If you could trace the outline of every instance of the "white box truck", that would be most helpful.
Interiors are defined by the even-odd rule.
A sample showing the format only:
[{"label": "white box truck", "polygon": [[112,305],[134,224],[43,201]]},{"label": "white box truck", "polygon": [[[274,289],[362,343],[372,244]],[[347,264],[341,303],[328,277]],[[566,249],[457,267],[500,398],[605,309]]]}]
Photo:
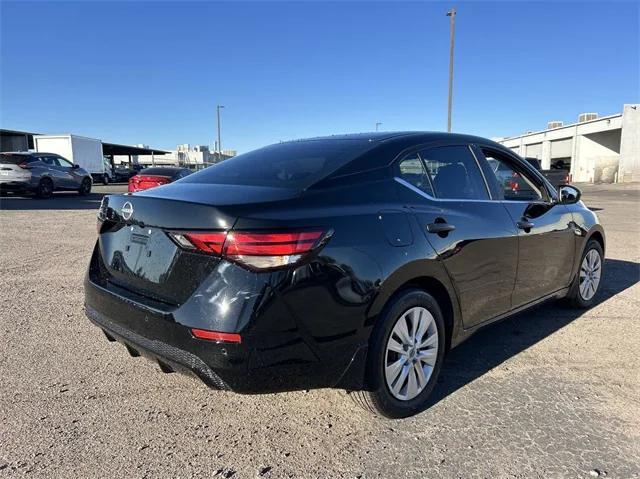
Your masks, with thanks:
[{"label": "white box truck", "polygon": [[106,184],[113,179],[113,174],[109,161],[104,158],[102,144],[100,140],[68,134],[64,135],[40,135],[34,136],[34,147],[37,152],[55,153],[80,166],[91,174],[95,182],[102,182]]}]

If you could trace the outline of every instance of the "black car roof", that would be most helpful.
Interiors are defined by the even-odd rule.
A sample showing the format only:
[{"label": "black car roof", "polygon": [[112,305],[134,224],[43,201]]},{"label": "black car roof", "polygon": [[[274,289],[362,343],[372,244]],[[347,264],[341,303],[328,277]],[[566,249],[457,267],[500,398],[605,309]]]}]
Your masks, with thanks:
[{"label": "black car roof", "polygon": [[394,140],[418,142],[423,143],[457,140],[464,142],[471,143],[498,144],[488,139],[472,135],[434,131],[400,131],[396,132],[370,132],[322,136],[293,140],[293,142],[318,141],[345,140],[364,141],[374,143],[390,142]]}]

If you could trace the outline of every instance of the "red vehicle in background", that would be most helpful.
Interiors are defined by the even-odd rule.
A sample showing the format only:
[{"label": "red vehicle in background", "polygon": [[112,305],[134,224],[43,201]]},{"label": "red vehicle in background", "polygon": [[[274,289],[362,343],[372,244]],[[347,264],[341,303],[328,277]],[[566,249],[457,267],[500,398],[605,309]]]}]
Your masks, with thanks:
[{"label": "red vehicle in background", "polygon": [[151,167],[143,170],[129,179],[128,186],[128,192],[135,192],[140,191],[170,183],[191,174],[191,170],[186,168],[174,167]]}]

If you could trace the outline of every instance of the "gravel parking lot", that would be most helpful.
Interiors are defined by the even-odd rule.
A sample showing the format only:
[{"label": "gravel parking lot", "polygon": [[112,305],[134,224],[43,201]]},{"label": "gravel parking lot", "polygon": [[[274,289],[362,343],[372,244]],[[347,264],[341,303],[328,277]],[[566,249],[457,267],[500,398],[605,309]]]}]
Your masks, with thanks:
[{"label": "gravel parking lot", "polygon": [[576,311],[554,304],[543,306],[484,330],[449,355],[430,409],[416,417],[399,421],[378,420],[357,408],[342,391],[324,390],[255,396],[243,396],[211,390],[185,376],[161,373],[157,366],[141,358],[130,358],[123,346],[110,342],[84,318],[82,280],[95,239],[95,212],[104,191],[124,191],[124,186],[97,187],[89,198],[60,193],[50,200],[0,198],[0,477],[329,477],[362,478],[421,477],[640,477],[640,313],[640,188],[636,185],[583,186],[585,202],[598,213],[608,235],[604,281],[598,305],[589,311]]}]

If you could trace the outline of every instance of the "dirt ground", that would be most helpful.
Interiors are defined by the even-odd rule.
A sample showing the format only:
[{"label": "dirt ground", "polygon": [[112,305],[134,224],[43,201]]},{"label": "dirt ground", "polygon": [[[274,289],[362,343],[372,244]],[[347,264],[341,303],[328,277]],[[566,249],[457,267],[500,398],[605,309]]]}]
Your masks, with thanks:
[{"label": "dirt ground", "polygon": [[550,303],[482,331],[449,354],[431,408],[416,417],[399,421],[378,420],[357,408],[342,390],[322,390],[255,396],[243,396],[211,390],[186,376],[161,374],[157,366],[141,358],[131,358],[121,345],[110,343],[84,318],[82,280],[95,239],[95,214],[104,186],[86,199],[64,194],[50,200],[1,198],[0,207],[0,477],[143,477],[326,478],[465,477],[517,478],[526,477],[640,477],[640,245],[640,185],[583,186],[585,203],[597,211],[608,235],[604,282],[597,306],[587,311],[576,311]]}]

